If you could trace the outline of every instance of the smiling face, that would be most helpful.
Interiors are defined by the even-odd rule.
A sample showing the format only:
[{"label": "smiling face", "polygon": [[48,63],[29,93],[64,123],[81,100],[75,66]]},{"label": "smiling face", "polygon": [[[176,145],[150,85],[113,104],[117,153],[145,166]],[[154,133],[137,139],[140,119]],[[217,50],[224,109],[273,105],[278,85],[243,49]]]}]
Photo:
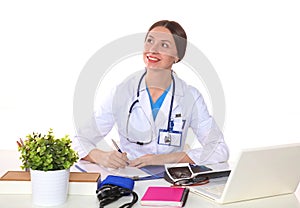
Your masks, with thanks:
[{"label": "smiling face", "polygon": [[174,39],[171,33],[167,28],[160,26],[153,28],[148,34],[145,41],[144,45],[144,49],[143,58],[147,69],[168,69],[170,70],[173,64],[174,63],[178,61],[177,52],[177,51]]}]

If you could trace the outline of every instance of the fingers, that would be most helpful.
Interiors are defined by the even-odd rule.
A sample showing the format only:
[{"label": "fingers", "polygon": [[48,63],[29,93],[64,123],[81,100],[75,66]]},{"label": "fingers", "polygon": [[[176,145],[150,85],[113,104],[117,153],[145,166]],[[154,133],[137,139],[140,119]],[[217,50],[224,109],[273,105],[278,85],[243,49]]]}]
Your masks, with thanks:
[{"label": "fingers", "polygon": [[128,160],[127,155],[126,153],[121,153],[117,151],[112,151],[107,153],[105,160],[106,160],[103,165],[110,168],[123,168],[128,164]]},{"label": "fingers", "polygon": [[123,168],[127,165],[129,160],[127,157],[127,153],[121,153],[117,151],[103,151],[99,149],[95,148],[85,157],[88,160],[92,162],[97,163],[105,167],[112,168]]},{"label": "fingers", "polygon": [[155,155],[151,154],[147,154],[147,155],[142,156],[134,160],[130,161],[130,162],[129,166],[134,167],[140,168],[148,165],[154,165],[155,159]]},{"label": "fingers", "polygon": [[132,167],[138,167],[139,168],[145,166],[142,161],[139,161],[139,159],[135,159],[135,160],[130,161],[129,166]]}]

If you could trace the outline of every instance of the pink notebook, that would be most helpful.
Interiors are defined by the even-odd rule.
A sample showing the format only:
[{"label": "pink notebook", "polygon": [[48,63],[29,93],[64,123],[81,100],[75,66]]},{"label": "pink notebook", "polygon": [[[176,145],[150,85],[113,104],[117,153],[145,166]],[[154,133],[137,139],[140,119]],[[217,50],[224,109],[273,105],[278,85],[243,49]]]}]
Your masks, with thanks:
[{"label": "pink notebook", "polygon": [[141,200],[141,205],[146,206],[163,206],[176,207],[180,207],[184,206],[186,200],[189,192],[189,189],[182,187],[168,187],[150,186],[146,191]]}]

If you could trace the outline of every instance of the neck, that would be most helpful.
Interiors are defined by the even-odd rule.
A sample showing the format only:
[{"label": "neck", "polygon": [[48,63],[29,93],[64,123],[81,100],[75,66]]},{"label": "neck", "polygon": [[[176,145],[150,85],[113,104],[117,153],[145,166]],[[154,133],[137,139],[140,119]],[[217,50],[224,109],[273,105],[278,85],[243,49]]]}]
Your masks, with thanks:
[{"label": "neck", "polygon": [[172,74],[171,70],[161,69],[147,69],[147,73],[145,78],[147,85],[150,90],[153,89],[163,90],[163,91],[169,87],[172,81],[171,72]]}]

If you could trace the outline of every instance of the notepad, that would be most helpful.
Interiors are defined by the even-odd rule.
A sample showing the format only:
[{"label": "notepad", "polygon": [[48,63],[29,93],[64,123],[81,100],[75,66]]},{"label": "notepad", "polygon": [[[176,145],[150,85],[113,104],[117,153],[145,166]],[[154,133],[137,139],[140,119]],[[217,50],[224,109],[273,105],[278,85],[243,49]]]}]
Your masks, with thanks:
[{"label": "notepad", "polygon": [[152,186],[148,187],[142,198],[140,202],[142,206],[156,206],[175,207],[183,207],[188,196],[189,190],[188,188],[180,187],[169,187],[155,186]]},{"label": "notepad", "polygon": [[140,168],[127,166],[123,168],[114,169],[112,168],[106,168],[101,166],[97,164],[86,161],[80,161],[80,162],[76,164],[81,168],[90,173],[101,173],[101,175],[102,179],[107,177],[109,175],[114,175],[126,177],[145,177],[150,175],[141,169]]}]

